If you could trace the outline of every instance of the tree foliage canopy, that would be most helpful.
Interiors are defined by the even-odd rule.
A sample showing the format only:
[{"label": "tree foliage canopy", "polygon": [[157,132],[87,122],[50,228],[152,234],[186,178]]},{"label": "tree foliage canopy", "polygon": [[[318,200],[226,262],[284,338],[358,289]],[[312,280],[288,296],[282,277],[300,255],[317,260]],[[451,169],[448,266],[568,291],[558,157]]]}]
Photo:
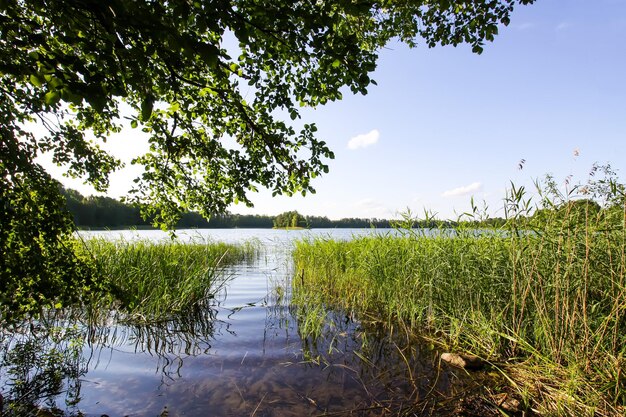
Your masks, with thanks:
[{"label": "tree foliage canopy", "polygon": [[[247,193],[266,186],[276,194],[312,193],[311,179],[328,171],[327,160],[334,156],[326,143],[315,136],[315,124],[298,122],[301,107],[321,105],[341,98],[344,92],[367,93],[379,49],[396,37],[412,46],[421,39],[429,46],[468,43],[476,53],[497,34],[499,25],[507,25],[515,4],[529,4],[534,0],[395,1],[349,0],[317,1],[185,0],[0,0],[0,209],[11,212],[2,223],[2,251],[12,250],[6,244],[8,234],[25,232],[17,226],[31,215],[40,217],[52,234],[43,240],[51,242],[71,230],[71,222],[58,211],[58,195],[45,172],[34,159],[46,152],[72,176],[83,177],[99,191],[108,188],[108,175],[121,164],[97,145],[122,127],[123,118],[149,135],[150,151],[134,160],[145,168],[131,192],[132,200],[143,205],[144,213],[164,225],[174,225],[180,213],[191,209],[206,216],[223,211],[235,201],[251,204]],[[27,127],[35,120],[46,128],[46,135],[35,136]],[[40,244],[23,236],[20,244],[30,247]]]},{"label": "tree foliage canopy", "polygon": [[307,227],[307,221],[305,217],[300,214],[296,211],[289,211],[280,214],[275,217],[273,221],[273,226],[276,228],[290,228]]}]

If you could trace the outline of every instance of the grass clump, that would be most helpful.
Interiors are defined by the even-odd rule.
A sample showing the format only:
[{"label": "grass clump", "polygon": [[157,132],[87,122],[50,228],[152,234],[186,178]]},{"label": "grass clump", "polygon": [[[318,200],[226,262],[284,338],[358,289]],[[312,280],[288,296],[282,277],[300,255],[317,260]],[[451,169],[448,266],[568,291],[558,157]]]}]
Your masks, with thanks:
[{"label": "grass clump", "polygon": [[[226,266],[242,261],[256,252],[256,246],[252,244],[235,245],[223,243],[205,242],[184,243],[176,241],[161,242],[139,241],[109,241],[102,239],[93,239],[85,242],[83,255],[88,255],[101,279],[102,287],[109,296],[107,300],[116,303],[123,312],[129,314],[129,319],[142,321],[161,320],[184,311],[215,295],[229,278],[225,271]],[[102,307],[103,299],[92,303],[92,307]]]},{"label": "grass clump", "polygon": [[355,310],[394,327],[399,323],[416,333],[438,334],[451,347],[477,354],[498,364],[520,391],[530,393],[536,412],[547,415],[625,415],[626,407],[626,213],[623,187],[606,178],[572,188],[567,194],[559,193],[550,177],[538,187],[541,201],[535,206],[522,189],[513,187],[506,201],[507,225],[499,229],[479,229],[480,221],[467,223],[458,229],[428,233],[406,230],[403,238],[388,234],[339,242],[321,238],[304,240],[297,244],[294,254],[296,269],[293,300],[297,305]]}]

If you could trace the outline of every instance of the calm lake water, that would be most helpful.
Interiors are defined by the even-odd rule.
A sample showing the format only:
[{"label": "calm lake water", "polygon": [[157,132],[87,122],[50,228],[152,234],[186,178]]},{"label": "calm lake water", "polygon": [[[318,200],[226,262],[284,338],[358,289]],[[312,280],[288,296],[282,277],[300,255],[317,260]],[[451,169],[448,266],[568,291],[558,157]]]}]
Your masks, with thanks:
[{"label": "calm lake water", "polygon": [[[398,415],[410,405],[421,404],[424,408],[417,415],[445,414],[447,401],[471,388],[463,373],[440,368],[437,353],[432,346],[389,334],[338,312],[329,312],[325,334],[316,340],[300,338],[294,309],[290,304],[290,283],[292,275],[290,252],[294,240],[312,236],[346,239],[374,233],[394,233],[388,230],[356,229],[328,229],[293,231],[258,229],[226,229],[222,230],[184,230],[176,232],[179,240],[188,241],[200,238],[235,243],[256,239],[262,244],[262,249],[257,259],[231,268],[232,280],[207,308],[178,321],[148,326],[123,326],[111,321],[108,325],[92,329],[77,361],[80,370],[55,399],[56,406],[67,415],[108,416],[238,416]],[[132,231],[80,232],[84,238],[97,237],[116,239],[170,239],[169,235],[159,231]],[[6,375],[0,375],[3,379],[3,391],[7,390]]]}]

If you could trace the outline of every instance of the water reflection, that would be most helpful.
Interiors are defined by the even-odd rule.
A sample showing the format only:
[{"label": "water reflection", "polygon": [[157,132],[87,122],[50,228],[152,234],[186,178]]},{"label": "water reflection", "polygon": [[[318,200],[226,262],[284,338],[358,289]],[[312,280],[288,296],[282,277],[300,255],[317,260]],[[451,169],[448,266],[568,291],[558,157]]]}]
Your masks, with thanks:
[{"label": "water reflection", "polygon": [[[0,378],[1,384],[0,407],[3,415],[34,415],[41,407],[45,407],[54,415],[77,415],[81,396],[81,378],[87,371],[86,361],[81,352],[83,339],[74,326],[48,327],[32,323],[26,325],[2,330],[0,334]],[[63,404],[64,412],[58,405]]]},{"label": "water reflection", "polygon": [[[287,305],[268,301],[265,306],[251,306],[235,311],[216,307],[158,324],[135,326],[86,327],[60,333],[54,331],[14,334],[3,363],[4,399],[32,408],[34,404],[52,411],[57,415],[74,415],[81,412],[87,415],[158,415],[166,410],[168,415],[210,415],[221,416],[244,415],[276,416],[325,415],[395,415],[421,404],[432,412],[441,400],[469,387],[470,380],[464,381],[458,373],[441,371],[436,353],[423,343],[402,334],[391,334],[373,325],[367,325],[341,313],[328,312],[324,329],[320,336],[301,338],[298,334],[298,323]],[[264,315],[263,337],[258,341],[230,322],[217,319],[219,314],[228,312],[229,320],[246,309],[253,316]],[[224,342],[216,334],[231,337],[238,342]],[[253,320],[244,316],[238,320]]]},{"label": "water reflection", "polygon": [[[355,415],[448,415],[452,409],[445,405],[454,399],[482,389],[482,384],[464,372],[442,366],[435,346],[400,329],[394,332],[374,323],[365,321],[361,322],[350,313],[328,312],[321,336],[316,338],[302,338],[303,356],[323,369],[328,375],[328,381],[342,381],[343,400],[328,403],[327,415],[358,412]],[[346,401],[344,396],[351,396],[359,401]]]},{"label": "water reflection", "polygon": [[84,353],[89,355],[89,362],[94,370],[103,367],[108,370],[117,371],[118,366],[122,371],[133,365],[124,360],[119,363],[112,358],[125,354],[131,356],[134,354],[152,357],[155,373],[160,373],[163,379],[174,379],[180,377],[180,371],[186,357],[207,354],[210,350],[216,326],[216,318],[217,312],[214,306],[204,306],[195,308],[183,315],[178,315],[162,322],[139,325],[124,325],[117,323],[107,326],[85,326],[85,336],[87,343]]},{"label": "water reflection", "polygon": [[125,415],[214,416],[401,415],[426,415],[444,413],[446,401],[478,386],[461,372],[441,368],[435,349],[401,332],[391,333],[357,318],[351,313],[324,311],[325,324],[317,336],[302,337],[302,313],[290,304],[290,267],[287,247],[276,244],[259,256],[257,262],[243,264],[228,272],[237,275],[222,293],[197,308],[163,322],[138,325],[123,324],[113,312],[98,323],[87,324],[84,315],[63,313],[48,317],[37,327],[29,326],[3,331],[1,345],[0,391],[5,399],[5,413],[9,404],[27,404],[31,411],[44,408],[54,415],[119,416]]}]

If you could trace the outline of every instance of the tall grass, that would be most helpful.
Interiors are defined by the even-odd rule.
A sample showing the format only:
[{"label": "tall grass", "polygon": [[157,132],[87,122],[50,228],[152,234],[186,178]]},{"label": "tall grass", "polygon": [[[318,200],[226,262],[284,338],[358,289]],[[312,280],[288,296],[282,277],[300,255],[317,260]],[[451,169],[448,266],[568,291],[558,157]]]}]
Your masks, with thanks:
[{"label": "tall grass", "polygon": [[[565,196],[540,187],[541,204],[533,206],[523,190],[513,187],[506,203],[508,221],[506,229],[481,229],[478,234],[475,227],[428,234],[407,231],[404,237],[384,235],[339,242],[321,238],[298,242],[294,254],[296,269],[293,300],[296,304],[356,310],[392,326],[400,324],[417,333],[437,334],[452,347],[474,353],[497,363],[521,390],[532,393],[536,409],[545,415],[624,415],[626,411],[626,214],[621,186],[602,190],[598,182],[572,190]],[[600,206],[587,200],[590,196],[606,198]]]},{"label": "tall grass", "polygon": [[96,309],[103,307],[103,302],[112,301],[126,314],[128,319],[144,321],[164,320],[172,315],[182,312],[215,295],[227,281],[229,277],[225,269],[229,265],[243,261],[258,250],[253,243],[237,245],[209,242],[182,243],[175,241],[164,242],[136,241],[109,241],[102,239],[93,239],[85,242],[82,248],[83,256],[89,256],[94,262],[105,292],[110,295],[110,299],[93,300],[92,306]]}]

